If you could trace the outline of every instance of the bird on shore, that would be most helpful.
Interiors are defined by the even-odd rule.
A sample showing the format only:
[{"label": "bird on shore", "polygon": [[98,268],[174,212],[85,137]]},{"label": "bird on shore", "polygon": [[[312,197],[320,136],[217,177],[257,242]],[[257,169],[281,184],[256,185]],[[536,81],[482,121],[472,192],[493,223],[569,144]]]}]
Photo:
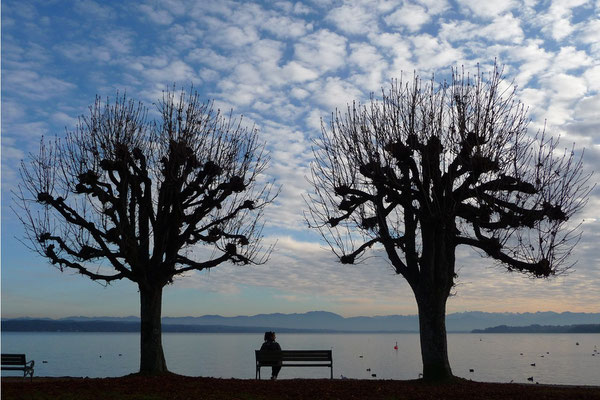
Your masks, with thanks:
[{"label": "bird on shore", "polygon": [[532,377],[528,377],[527,379],[528,381],[532,381],[535,379]]}]

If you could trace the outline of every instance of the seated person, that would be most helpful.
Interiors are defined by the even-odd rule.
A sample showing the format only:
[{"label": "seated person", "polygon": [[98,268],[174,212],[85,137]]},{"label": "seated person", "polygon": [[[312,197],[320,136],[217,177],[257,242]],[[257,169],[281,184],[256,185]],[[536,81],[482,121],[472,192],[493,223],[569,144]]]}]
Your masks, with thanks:
[{"label": "seated person", "polygon": [[[264,341],[259,351],[281,351],[281,347],[276,341],[276,336],[275,332],[265,332],[264,337]],[[280,361],[277,363],[272,365],[272,374],[271,379],[273,380],[277,379],[278,374],[281,369],[281,363]]]}]

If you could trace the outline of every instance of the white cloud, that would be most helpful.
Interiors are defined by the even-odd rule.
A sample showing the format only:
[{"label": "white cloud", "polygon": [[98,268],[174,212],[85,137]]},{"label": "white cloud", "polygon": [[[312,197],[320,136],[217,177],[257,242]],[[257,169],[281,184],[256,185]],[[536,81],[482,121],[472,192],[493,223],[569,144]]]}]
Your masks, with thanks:
[{"label": "white cloud", "polygon": [[520,87],[524,87],[533,79],[545,74],[550,67],[555,55],[545,50],[542,46],[543,42],[539,40],[526,40],[522,46],[509,47],[507,50],[507,58],[511,63],[516,62],[517,66],[517,71],[515,75],[516,84]]},{"label": "white cloud", "polygon": [[426,7],[430,15],[437,15],[447,11],[450,7],[448,0],[417,0],[418,3]]},{"label": "white cloud", "polygon": [[596,59],[600,57],[600,41],[598,41],[598,37],[600,37],[600,19],[594,19],[594,20],[581,24],[583,25],[577,39],[582,43],[590,45],[591,53]]},{"label": "white cloud", "polygon": [[77,118],[69,115],[61,111],[59,111],[54,113],[51,117],[54,122],[61,125],[66,127],[69,129],[73,129],[73,128],[77,123]]},{"label": "white cloud", "polygon": [[404,27],[413,32],[420,30],[422,26],[430,20],[430,17],[427,12],[423,7],[409,3],[405,3],[403,6],[384,18],[385,22],[390,26],[397,27]]},{"label": "white cloud", "polygon": [[264,29],[272,33],[279,38],[296,38],[304,35],[308,32],[312,30],[312,24],[301,21],[294,20],[288,17],[274,16],[268,19],[264,25]]},{"label": "white cloud", "polygon": [[197,82],[199,80],[198,76],[192,67],[186,63],[180,60],[174,60],[163,64],[164,60],[161,59],[159,65],[155,67],[145,68],[142,72],[146,78],[155,83],[168,84],[175,82],[179,84],[188,84]]},{"label": "white cloud", "polygon": [[378,91],[382,85],[384,78],[384,72],[388,67],[388,63],[379,53],[376,47],[363,43],[354,43],[350,45],[351,53],[348,59],[351,63],[356,65],[359,69],[356,74],[352,75],[351,81],[353,82],[365,92],[369,92]]},{"label": "white cloud", "polygon": [[588,69],[584,72],[583,76],[590,91],[600,91],[600,65],[597,65]]},{"label": "white cloud", "polygon": [[290,82],[303,82],[316,79],[319,75],[316,71],[305,67],[298,62],[292,61],[285,65],[282,69],[283,78]]},{"label": "white cloud", "polygon": [[566,38],[574,32],[576,28],[571,22],[573,8],[581,6],[587,3],[587,0],[553,0],[547,11],[538,16],[537,21],[542,28],[542,31],[549,33],[554,40],[560,41]]},{"label": "white cloud", "polygon": [[142,4],[138,6],[140,11],[148,17],[151,21],[160,25],[170,25],[173,21],[173,16],[167,11],[163,9],[159,9],[146,4]]},{"label": "white cloud", "polygon": [[365,43],[354,43],[350,45],[351,54],[348,59],[349,61],[357,66],[364,71],[375,68],[379,68],[386,63],[380,55],[377,48]]},{"label": "white cloud", "polygon": [[578,50],[574,47],[570,46],[566,46],[561,48],[554,58],[552,65],[552,72],[569,72],[573,70],[579,70],[585,67],[587,67],[593,64],[594,60],[588,55],[584,51]]},{"label": "white cloud", "polygon": [[309,96],[310,94],[308,91],[303,89],[299,87],[294,87],[290,92],[290,93],[295,99],[302,100]]},{"label": "white cloud", "polygon": [[423,34],[411,38],[413,48],[413,52],[421,69],[428,72],[437,69],[441,69],[461,63],[463,58],[462,52],[448,43],[432,36],[427,34]]},{"label": "white cloud", "polygon": [[555,75],[545,77],[541,80],[545,87],[552,91],[552,98],[558,100],[574,100],[583,97],[587,91],[587,87],[583,78],[563,73],[560,73]]},{"label": "white cloud", "polygon": [[450,42],[461,41],[467,41],[472,42],[478,38],[489,41],[520,43],[524,38],[524,34],[520,24],[520,20],[509,13],[494,18],[482,25],[468,21],[451,21],[446,23],[442,23],[442,28],[439,36]]},{"label": "white cloud", "polygon": [[296,60],[300,61],[309,67],[313,67],[323,73],[337,70],[345,64],[346,54],[346,44],[347,40],[342,36],[327,30],[321,30],[302,38],[295,44],[294,53]]},{"label": "white cloud", "polygon": [[518,4],[513,0],[500,0],[490,1],[468,0],[458,0],[458,5],[465,7],[477,16],[485,18],[493,18],[497,16],[501,15],[515,7]]},{"label": "white cloud", "polygon": [[92,0],[77,0],[74,6],[76,10],[83,14],[89,15],[90,17],[97,18],[105,19],[113,17],[115,15],[115,11],[110,7],[96,2]]},{"label": "white cloud", "polygon": [[353,101],[361,101],[364,96],[368,96],[368,93],[363,93],[351,83],[340,79],[341,78],[327,78],[325,82],[315,93],[313,100],[317,103],[332,111],[336,109],[345,110],[347,104],[351,105]]},{"label": "white cloud", "polygon": [[363,35],[370,31],[376,29],[377,25],[376,15],[372,9],[364,7],[355,3],[347,3],[339,7],[333,9],[328,13],[327,18],[335,24],[337,28],[346,33]]},{"label": "white cloud", "polygon": [[13,70],[9,73],[5,70],[3,76],[3,86],[15,91],[21,96],[31,99],[38,100],[45,100],[58,97],[76,88],[76,84],[48,75],[41,75],[37,72],[32,70]]},{"label": "white cloud", "polygon": [[225,56],[218,53],[213,49],[207,48],[195,48],[188,54],[187,58],[190,62],[194,62],[203,64],[208,66],[214,69],[221,70],[229,70],[236,65],[236,60]]}]

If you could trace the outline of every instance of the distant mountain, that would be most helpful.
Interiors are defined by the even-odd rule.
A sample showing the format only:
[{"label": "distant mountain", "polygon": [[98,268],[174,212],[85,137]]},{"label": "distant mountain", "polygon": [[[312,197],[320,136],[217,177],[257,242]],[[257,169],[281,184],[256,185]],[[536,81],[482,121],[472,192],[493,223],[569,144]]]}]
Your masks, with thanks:
[{"label": "distant mountain", "polygon": [[342,331],[407,331],[416,332],[418,328],[418,316],[403,316],[399,315],[367,317],[352,317],[346,318],[334,313],[322,311],[313,311],[301,314],[262,314],[251,316],[224,317],[216,315],[210,315],[199,317],[163,317],[163,323],[168,324],[220,325],[233,326],[266,326],[279,329],[283,328],[300,329],[320,329]]},{"label": "distant mountain", "polygon": [[[403,331],[414,332],[418,331],[418,315],[399,315],[364,317],[351,317],[345,318],[337,314],[323,311],[315,311],[302,314],[261,314],[252,316],[225,317],[214,315],[210,315],[199,317],[163,317],[163,323],[174,324],[195,324],[241,326],[270,326],[274,328],[323,329],[350,331]],[[447,315],[446,320],[447,330],[453,332],[469,332],[474,329],[482,329],[498,325],[523,326],[536,324],[543,325],[557,325],[600,324],[600,313],[543,312],[529,313],[490,313],[474,311],[470,312],[454,313]]]},{"label": "distant mountain", "polygon": [[473,333],[600,333],[600,324],[572,325],[561,326],[547,325],[536,325],[522,326],[509,326],[503,325],[482,329],[476,329],[471,332]]},{"label": "distant mountain", "polygon": [[[119,321],[79,320],[63,320],[14,319],[1,321],[1,330],[5,332],[130,332],[135,333],[140,331],[140,322]],[[202,333],[262,333],[273,328],[265,327],[243,327],[216,325],[173,325],[163,324],[162,328],[163,332]],[[278,332],[287,333],[320,333],[324,332],[323,330],[297,329],[291,329],[281,328]]]},{"label": "distant mountain", "polygon": [[[303,331],[374,332],[418,332],[418,317],[414,315],[397,315],[366,317],[350,317],[346,318],[334,313],[323,311],[312,311],[307,313],[297,314],[261,314],[250,316],[225,317],[217,315],[208,315],[197,317],[163,317],[163,326],[178,326],[179,331],[191,331],[190,326],[198,326],[204,329],[227,329],[238,332],[240,327],[255,332],[262,330],[275,330],[280,332],[291,331]],[[529,313],[490,313],[475,311],[449,314],[446,318],[447,332],[470,332],[475,329],[482,329],[503,325],[515,327],[520,327],[532,325],[552,325],[556,326],[600,324],[600,313],[543,312]],[[58,320],[44,320],[49,321],[93,322],[97,321],[134,324],[139,327],[139,317],[70,317]],[[6,321],[26,321],[32,319],[21,319],[3,320],[3,328]]]}]

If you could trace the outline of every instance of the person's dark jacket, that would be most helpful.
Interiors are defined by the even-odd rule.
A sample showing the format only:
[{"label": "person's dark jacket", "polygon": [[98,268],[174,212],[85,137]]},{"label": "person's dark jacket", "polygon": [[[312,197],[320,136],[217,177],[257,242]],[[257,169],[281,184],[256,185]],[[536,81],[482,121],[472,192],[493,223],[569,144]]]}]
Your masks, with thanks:
[{"label": "person's dark jacket", "polygon": [[[272,341],[265,341],[262,345],[260,349],[260,351],[282,351],[281,347],[278,342]],[[281,365],[281,361],[277,362],[279,363],[273,364],[276,365]]]}]

